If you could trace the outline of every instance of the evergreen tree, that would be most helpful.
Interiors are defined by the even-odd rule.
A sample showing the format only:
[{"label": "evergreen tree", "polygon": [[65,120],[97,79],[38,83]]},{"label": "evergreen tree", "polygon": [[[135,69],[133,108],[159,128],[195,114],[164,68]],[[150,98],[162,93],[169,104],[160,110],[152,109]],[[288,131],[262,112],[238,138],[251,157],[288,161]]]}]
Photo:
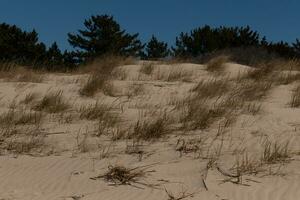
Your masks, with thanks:
[{"label": "evergreen tree", "polygon": [[300,40],[298,39],[296,39],[295,43],[292,44],[293,46],[294,51],[297,57],[300,57]]},{"label": "evergreen tree", "polygon": [[138,33],[132,35],[127,33],[121,29],[119,24],[115,21],[113,17],[108,15],[100,15],[92,16],[84,22],[85,30],[78,30],[79,34],[74,34],[68,33],[68,39],[69,43],[74,47],[83,50],[77,54],[85,59],[100,56],[106,54],[114,54],[126,56],[136,56],[143,47],[143,46],[138,38]]},{"label": "evergreen tree", "polygon": [[45,58],[46,46],[42,43],[38,43],[38,33],[34,30],[30,32],[23,31],[15,25],[9,25],[3,22],[0,26],[0,60],[13,61],[22,64],[29,65],[29,64],[41,62],[41,60]]},{"label": "evergreen tree", "polygon": [[142,58],[145,59],[158,59],[167,57],[169,54],[168,46],[167,43],[160,41],[153,35],[152,36],[150,40],[147,44],[146,46],[145,53],[143,52]]},{"label": "evergreen tree", "polygon": [[221,50],[221,49],[237,47],[255,46],[259,46],[260,40],[259,34],[255,31],[252,31],[249,26],[245,27],[226,27],[212,28],[207,25],[206,26],[194,29],[189,33],[182,33],[176,38],[176,42],[175,47],[172,47],[172,50],[175,56],[184,57],[193,57],[201,55],[212,52],[216,50]]},{"label": "evergreen tree", "polygon": [[296,56],[293,46],[292,48],[287,42],[281,41],[280,42],[272,43],[272,42],[268,44],[267,48],[269,52],[272,52],[277,54],[283,57],[290,58],[292,58]]},{"label": "evergreen tree", "polygon": [[50,47],[47,52],[47,57],[46,61],[48,66],[51,67],[58,66],[63,64],[63,56],[56,42],[54,42]]}]

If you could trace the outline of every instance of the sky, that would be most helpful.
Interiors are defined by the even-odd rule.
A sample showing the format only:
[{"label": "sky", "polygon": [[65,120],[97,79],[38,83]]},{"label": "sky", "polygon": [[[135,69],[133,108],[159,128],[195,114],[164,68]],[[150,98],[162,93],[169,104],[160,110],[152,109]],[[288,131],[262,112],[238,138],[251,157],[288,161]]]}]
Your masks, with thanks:
[{"label": "sky", "polygon": [[106,14],[113,15],[116,21],[129,33],[140,33],[139,37],[143,42],[147,42],[153,34],[170,45],[175,44],[175,38],[182,32],[188,32],[193,29],[207,24],[214,27],[223,26],[244,26],[248,25],[253,29],[258,31],[262,36],[266,36],[269,41],[278,41],[283,40],[289,42],[293,42],[296,38],[300,38],[300,0],[0,0],[0,23],[4,23],[14,24],[28,31],[35,29],[39,34],[40,41],[48,45],[56,41],[61,49],[72,49],[68,43],[67,38],[67,32],[76,33],[77,30],[84,28],[83,21],[93,15],[99,15]]}]

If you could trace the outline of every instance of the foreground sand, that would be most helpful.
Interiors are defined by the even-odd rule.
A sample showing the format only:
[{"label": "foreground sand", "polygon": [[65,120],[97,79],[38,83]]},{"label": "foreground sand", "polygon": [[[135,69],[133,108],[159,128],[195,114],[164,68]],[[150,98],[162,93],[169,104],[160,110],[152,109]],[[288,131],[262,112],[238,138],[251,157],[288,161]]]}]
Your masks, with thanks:
[{"label": "foreground sand", "polygon": [[[176,129],[165,137],[152,142],[141,141],[140,146],[143,153],[128,153],[128,148],[133,142],[128,139],[114,141],[108,136],[97,137],[92,134],[96,127],[95,122],[75,119],[67,122],[62,119],[69,114],[76,113],[76,108],[90,103],[94,103],[98,100],[113,104],[120,108],[123,121],[122,127],[132,123],[148,109],[153,110],[167,108],[173,99],[185,97],[192,86],[200,80],[208,79],[214,76],[205,70],[205,66],[192,64],[179,64],[174,66],[166,65],[156,66],[162,74],[181,69],[189,80],[166,81],[162,78],[157,79],[146,76],[140,77],[139,71],[140,65],[132,65],[121,67],[127,74],[126,80],[113,80],[116,92],[114,97],[106,96],[100,92],[94,98],[82,98],[78,92],[87,75],[76,75],[54,74],[46,75],[41,83],[17,82],[8,82],[4,80],[0,82],[1,112],[6,112],[13,101],[18,102],[31,92],[37,92],[42,96],[50,91],[62,90],[64,97],[72,104],[73,108],[61,116],[50,114],[41,127],[42,132],[46,134],[45,149],[38,152],[31,152],[26,154],[3,151],[0,157],[0,199],[7,200],[57,200],[61,199],[88,200],[100,199],[107,200],[145,200],[169,199],[166,190],[178,198],[184,193],[187,199],[193,199],[268,200],[295,200],[300,198],[300,108],[291,108],[287,105],[291,97],[291,92],[296,82],[286,85],[281,85],[274,87],[262,102],[262,112],[257,115],[241,114],[233,125],[227,130],[222,141],[223,148],[218,161],[218,166],[227,172],[236,162],[235,151],[246,151],[254,159],[259,160],[261,143],[267,138],[271,140],[283,142],[289,141],[289,151],[290,157],[288,161],[264,166],[264,171],[254,174],[246,174],[242,176],[243,181],[236,184],[214,168],[207,169],[209,160],[203,156],[207,151],[210,139],[218,133],[218,123],[205,130],[182,132]],[[137,183],[130,185],[113,185],[101,179],[94,180],[90,179],[106,172],[109,165],[116,165],[125,166],[130,168],[148,166],[149,172]],[[194,141],[206,138],[202,150],[179,153],[178,148],[180,141]],[[236,64],[226,64],[225,76],[233,79],[249,67]],[[128,99],[127,91],[131,84],[138,84],[144,87],[145,92]],[[84,151],[79,147],[78,141],[83,141],[84,134],[88,134]]]}]

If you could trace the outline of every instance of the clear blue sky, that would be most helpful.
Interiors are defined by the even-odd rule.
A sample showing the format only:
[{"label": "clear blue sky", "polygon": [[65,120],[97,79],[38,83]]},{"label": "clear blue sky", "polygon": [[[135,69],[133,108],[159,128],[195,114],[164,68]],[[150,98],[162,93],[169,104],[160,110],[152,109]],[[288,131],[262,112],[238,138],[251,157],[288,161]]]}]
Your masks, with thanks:
[{"label": "clear blue sky", "polygon": [[92,15],[101,14],[112,14],[125,30],[131,33],[139,32],[141,41],[146,42],[153,33],[160,39],[166,41],[170,44],[174,44],[175,38],[182,31],[187,32],[194,28],[207,24],[215,27],[220,25],[233,26],[240,26],[249,25],[270,40],[274,41],[283,40],[291,42],[300,37],[300,0],[0,0],[0,23],[5,22],[11,24],[15,24],[26,30],[31,30],[35,28],[39,34],[40,40],[48,45],[53,42],[57,41],[61,49],[70,49],[67,39],[67,32],[74,32],[83,27],[83,21]]}]

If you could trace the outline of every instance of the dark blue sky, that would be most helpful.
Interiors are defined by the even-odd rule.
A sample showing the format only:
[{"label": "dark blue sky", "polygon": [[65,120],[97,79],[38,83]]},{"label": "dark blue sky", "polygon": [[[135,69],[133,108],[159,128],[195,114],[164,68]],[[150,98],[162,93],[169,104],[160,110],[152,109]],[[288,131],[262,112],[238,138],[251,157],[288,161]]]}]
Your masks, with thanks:
[{"label": "dark blue sky", "polygon": [[74,32],[83,27],[83,20],[94,14],[112,14],[122,27],[131,33],[139,32],[141,40],[146,42],[153,33],[160,39],[166,41],[170,44],[173,44],[177,35],[182,31],[187,32],[194,28],[207,24],[213,26],[218,26],[222,25],[231,26],[240,26],[249,25],[270,40],[274,41],[283,40],[291,42],[300,37],[300,0],[183,0],[77,0],[0,0],[0,23],[4,22],[17,25],[26,30],[31,30],[35,28],[39,34],[40,40],[44,42],[48,45],[56,40],[61,48],[61,49],[70,48],[67,41],[67,32]]}]

